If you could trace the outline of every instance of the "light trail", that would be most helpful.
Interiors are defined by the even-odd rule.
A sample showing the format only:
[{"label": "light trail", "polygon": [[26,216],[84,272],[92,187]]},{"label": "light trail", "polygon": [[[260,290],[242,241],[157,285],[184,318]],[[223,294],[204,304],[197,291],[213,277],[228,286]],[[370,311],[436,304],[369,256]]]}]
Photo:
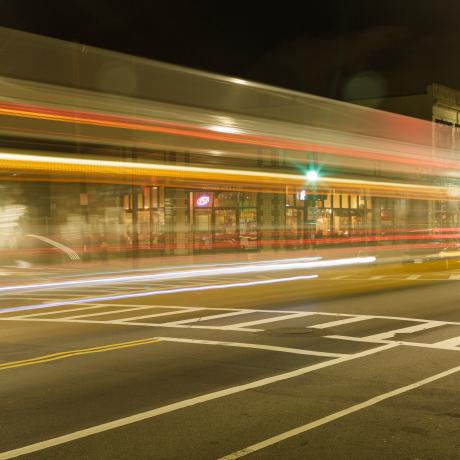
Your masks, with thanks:
[{"label": "light trail", "polygon": [[260,146],[285,149],[300,152],[314,151],[325,154],[334,154],[340,157],[351,157],[376,161],[382,161],[399,165],[424,166],[428,168],[451,169],[458,169],[458,163],[444,158],[440,160],[427,155],[414,157],[410,154],[402,152],[382,152],[375,149],[364,149],[356,147],[341,146],[334,143],[328,145],[323,142],[317,143],[296,137],[282,138],[278,136],[256,133],[252,133],[240,128],[223,124],[198,126],[136,116],[120,115],[119,114],[82,111],[21,104],[10,102],[0,102],[0,114],[4,115],[69,123],[77,123],[88,125],[164,134],[175,135],[183,137],[217,141],[253,146]]},{"label": "light trail", "polygon": [[[93,174],[132,176],[153,176],[161,178],[172,176],[182,179],[200,179],[232,181],[240,182],[244,180],[267,185],[283,185],[290,184],[298,186],[305,186],[306,177],[301,174],[279,173],[267,171],[260,171],[233,169],[225,169],[179,165],[172,165],[153,163],[93,159],[89,158],[72,158],[11,153],[0,153],[0,169],[38,171]],[[380,193],[391,192],[429,196],[435,198],[451,199],[445,186],[439,186],[382,181],[377,181],[331,177],[321,177],[317,184],[327,188],[336,186],[353,189],[358,188],[368,188]]]},{"label": "light trail", "polygon": [[238,287],[273,284],[294,281],[314,279],[319,275],[301,275],[297,276],[284,278],[277,278],[269,280],[264,280],[224,284],[207,286],[199,286],[142,292],[90,298],[71,300],[67,300],[56,302],[25,306],[13,307],[0,309],[0,313],[4,313],[20,311],[33,310],[48,308],[59,306],[99,302],[103,301],[124,299],[159,295],[163,295],[187,292],[191,292]]},{"label": "light trail", "polygon": [[367,257],[359,257],[339,259],[311,261],[312,262],[295,262],[258,264],[232,267],[225,267],[210,269],[191,270],[156,274],[139,275],[83,280],[53,282],[49,283],[31,284],[19,286],[6,286],[0,288],[0,292],[23,291],[39,289],[60,288],[64,288],[72,286],[91,286],[112,283],[122,283],[144,281],[162,281],[174,279],[180,279],[227,275],[242,274],[304,269],[317,269],[362,264],[367,264],[375,262],[376,258],[372,255]]}]

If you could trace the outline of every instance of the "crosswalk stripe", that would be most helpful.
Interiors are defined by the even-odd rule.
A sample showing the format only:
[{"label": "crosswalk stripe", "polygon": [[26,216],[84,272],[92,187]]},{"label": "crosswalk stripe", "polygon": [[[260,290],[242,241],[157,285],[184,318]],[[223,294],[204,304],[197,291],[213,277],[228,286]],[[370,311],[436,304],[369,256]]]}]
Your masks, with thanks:
[{"label": "crosswalk stripe", "polygon": [[460,345],[460,336],[458,336],[453,338],[452,338],[434,343],[433,345],[440,347],[458,347],[456,346]]},{"label": "crosswalk stripe", "polygon": [[416,325],[398,329],[365,337],[363,338],[370,340],[382,340],[394,338],[395,334],[406,334],[418,332],[437,327],[442,326],[446,323],[435,321],[428,321],[421,324]]},{"label": "crosswalk stripe", "polygon": [[167,323],[165,324],[174,325],[187,324],[191,323],[200,322],[218,319],[235,316],[242,315],[250,313],[254,313],[254,311],[249,309],[247,310],[237,311],[233,311],[229,313],[226,313],[208,316],[201,317],[182,320]]},{"label": "crosswalk stripe", "polygon": [[[191,309],[183,310],[179,310],[173,311],[154,314],[145,315],[129,317],[130,318],[123,318],[115,321],[122,323],[121,322],[135,321],[135,320],[151,318],[181,314],[185,313],[198,311],[205,310],[204,308],[189,308]],[[165,324],[172,324],[170,323],[162,323]]]},{"label": "crosswalk stripe", "polygon": [[312,312],[300,312],[297,313],[279,316],[246,322],[236,324],[229,326],[224,326],[223,329],[237,329],[244,328],[248,326],[258,325],[273,322],[281,321],[298,318],[308,316],[316,314]]},{"label": "crosswalk stripe", "polygon": [[318,324],[310,326],[308,327],[312,328],[319,329],[324,329],[332,327],[344,325],[358,322],[370,319],[373,317],[369,316],[355,316],[357,317],[348,318],[335,321]]}]

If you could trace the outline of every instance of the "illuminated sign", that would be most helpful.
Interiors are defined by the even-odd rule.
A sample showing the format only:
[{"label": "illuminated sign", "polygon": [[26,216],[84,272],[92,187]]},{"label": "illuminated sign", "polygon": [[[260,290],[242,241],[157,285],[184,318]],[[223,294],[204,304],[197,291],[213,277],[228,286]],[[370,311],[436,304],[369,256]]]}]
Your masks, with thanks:
[{"label": "illuminated sign", "polygon": [[306,199],[306,192],[307,191],[303,190],[297,193],[297,199],[300,201],[305,201]]},{"label": "illuminated sign", "polygon": [[196,200],[196,206],[201,207],[208,206],[210,203],[210,196],[208,195],[200,195]]}]

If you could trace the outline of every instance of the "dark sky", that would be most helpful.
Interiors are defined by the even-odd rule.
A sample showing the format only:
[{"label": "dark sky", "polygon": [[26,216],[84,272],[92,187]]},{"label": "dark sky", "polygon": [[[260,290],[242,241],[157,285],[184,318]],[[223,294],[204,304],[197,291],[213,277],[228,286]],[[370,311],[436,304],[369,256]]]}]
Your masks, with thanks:
[{"label": "dark sky", "polygon": [[460,0],[343,0],[282,2],[238,1],[130,0],[0,0],[0,25],[178,64],[244,78],[335,98],[349,99],[363,97],[420,93],[425,91],[425,86],[433,81],[460,89]]}]

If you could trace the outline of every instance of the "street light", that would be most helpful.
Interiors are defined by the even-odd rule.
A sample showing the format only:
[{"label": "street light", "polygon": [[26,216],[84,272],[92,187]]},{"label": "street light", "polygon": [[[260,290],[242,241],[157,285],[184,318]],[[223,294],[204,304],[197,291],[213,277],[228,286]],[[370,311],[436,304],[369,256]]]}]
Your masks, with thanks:
[{"label": "street light", "polygon": [[318,181],[319,177],[319,175],[317,171],[315,170],[309,170],[308,172],[307,170],[306,177],[307,181],[314,183]]}]

